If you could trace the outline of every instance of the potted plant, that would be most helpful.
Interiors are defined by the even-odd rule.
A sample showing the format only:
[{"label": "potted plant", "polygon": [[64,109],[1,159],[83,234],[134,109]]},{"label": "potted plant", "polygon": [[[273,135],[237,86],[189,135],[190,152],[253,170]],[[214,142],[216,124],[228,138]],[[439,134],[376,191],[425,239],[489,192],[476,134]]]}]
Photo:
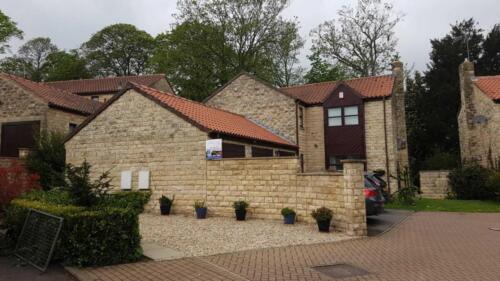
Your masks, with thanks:
[{"label": "potted plant", "polygon": [[205,201],[201,200],[197,200],[196,202],[195,200],[194,206],[196,214],[197,219],[205,219],[207,215],[207,208],[205,204]]},{"label": "potted plant", "polygon": [[312,216],[316,221],[320,232],[329,232],[332,217],[333,213],[332,210],[329,209],[325,207],[322,207],[315,210],[311,213]]},{"label": "potted plant", "polygon": [[281,210],[281,213],[284,218],[284,224],[294,224],[296,216],[296,212],[293,209],[286,207]]},{"label": "potted plant", "polygon": [[173,204],[175,197],[174,195],[172,198],[172,199],[163,195],[162,195],[160,199],[159,199],[161,215],[169,215],[170,213],[171,207]]},{"label": "potted plant", "polygon": [[235,209],[236,219],[239,221],[244,221],[246,216],[246,209],[247,209],[249,205],[246,201],[241,200],[239,201],[235,201],[233,204],[233,208]]}]

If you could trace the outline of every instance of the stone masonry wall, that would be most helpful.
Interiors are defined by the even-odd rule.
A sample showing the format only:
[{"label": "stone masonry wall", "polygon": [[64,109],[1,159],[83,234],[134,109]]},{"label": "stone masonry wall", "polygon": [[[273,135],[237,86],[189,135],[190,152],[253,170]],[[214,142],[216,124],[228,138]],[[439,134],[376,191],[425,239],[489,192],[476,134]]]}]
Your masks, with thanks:
[{"label": "stone masonry wall", "polygon": [[122,96],[66,143],[67,156],[67,162],[77,165],[81,164],[85,159],[92,165],[92,174],[95,178],[101,173],[109,170],[112,178],[112,183],[116,189],[120,188],[121,171],[132,170],[132,188],[136,189],[138,185],[138,170],[150,170],[150,188],[153,193],[152,197],[147,207],[148,210],[159,209],[158,200],[161,195],[171,196],[175,195],[174,212],[191,212],[194,200],[205,197],[205,178],[206,174],[205,147],[206,134],[173,113],[158,105],[154,102],[131,90]]},{"label": "stone masonry wall", "polygon": [[312,172],[325,171],[325,154],[324,131],[324,114],[322,106],[313,106],[311,107],[307,107],[305,113],[305,130],[304,134],[299,134],[299,145],[304,156],[305,164],[305,172]]},{"label": "stone masonry wall", "polygon": [[469,124],[463,109],[460,113],[459,118],[459,130],[461,145],[461,155],[462,159],[478,161],[483,166],[490,166],[492,161],[500,159],[500,103],[495,103],[474,85],[470,100],[473,104],[474,111],[470,115],[483,115],[487,120],[484,124],[473,123]]},{"label": "stone masonry wall", "polygon": [[420,171],[420,186],[423,198],[439,199],[443,199],[447,197],[450,190],[449,182],[448,179],[448,175],[450,171],[446,170],[437,170],[435,171]]},{"label": "stone masonry wall", "polygon": [[[387,180],[387,175],[389,174],[396,175],[396,150],[392,126],[392,111],[390,99],[385,100],[386,106],[386,119],[387,141],[387,147],[389,162],[389,171],[387,171],[386,150],[384,131],[384,119],[383,112],[384,100],[368,101],[364,103],[365,117],[365,137],[367,168],[368,171],[372,171],[378,169],[382,169],[386,171],[385,179]],[[391,190],[396,192],[397,188],[396,181],[390,177]]]},{"label": "stone masonry wall", "polygon": [[339,230],[345,231],[351,235],[361,236],[366,235],[366,222],[363,189],[363,165],[347,164],[344,173],[299,173],[299,163],[297,158],[256,158],[252,159],[228,159],[217,161],[207,161],[207,191],[206,200],[210,215],[234,216],[232,202],[239,200],[244,200],[250,203],[249,218],[282,219],[280,212],[283,207],[292,207],[297,213],[298,221],[314,222],[309,214],[315,209],[323,206],[332,209],[334,214],[333,224]]},{"label": "stone masonry wall", "polygon": [[[7,79],[0,77],[0,129],[2,124],[3,123],[33,121],[39,121],[42,128],[46,125],[45,113],[48,109],[47,104],[42,100],[37,98],[21,87]],[[1,129],[0,131],[0,141],[1,139]]]},{"label": "stone masonry wall", "polygon": [[70,113],[50,108],[46,111],[45,115],[47,123],[46,129],[50,131],[56,131],[65,134],[69,133],[69,124],[72,123],[78,125],[82,123],[85,120],[86,116]]},{"label": "stone masonry wall", "polygon": [[267,85],[264,84],[247,75],[243,74],[206,102],[206,104],[212,106],[235,113],[243,115],[257,123],[261,124],[275,133],[296,144],[296,105],[294,99],[290,98]]}]

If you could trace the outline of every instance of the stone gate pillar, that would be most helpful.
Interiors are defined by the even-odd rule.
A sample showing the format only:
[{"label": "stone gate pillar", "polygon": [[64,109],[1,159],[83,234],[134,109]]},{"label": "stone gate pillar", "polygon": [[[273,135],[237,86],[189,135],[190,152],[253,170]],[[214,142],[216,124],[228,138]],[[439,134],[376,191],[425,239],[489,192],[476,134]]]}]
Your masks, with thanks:
[{"label": "stone gate pillar", "polygon": [[343,165],[344,185],[343,189],[344,203],[344,209],[345,231],[348,235],[355,236],[366,236],[367,234],[366,213],[364,191],[364,160],[356,160],[348,159],[342,161]]}]

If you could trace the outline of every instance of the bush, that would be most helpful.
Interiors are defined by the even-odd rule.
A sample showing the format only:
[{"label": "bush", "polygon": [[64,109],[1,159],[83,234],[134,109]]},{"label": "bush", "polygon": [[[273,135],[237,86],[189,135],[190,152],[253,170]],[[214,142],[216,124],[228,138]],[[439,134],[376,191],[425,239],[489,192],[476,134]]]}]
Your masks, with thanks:
[{"label": "bush", "polygon": [[59,205],[71,205],[73,201],[70,196],[68,192],[60,188],[55,188],[50,190],[45,191],[41,190],[36,190],[23,194],[20,198],[28,200],[45,202],[47,203]]},{"label": "bush", "polygon": [[233,202],[233,208],[236,210],[244,210],[248,208],[249,207],[249,203],[245,202],[247,201],[239,200],[241,201],[237,201]]},{"label": "bush", "polygon": [[493,171],[487,180],[486,185],[487,185],[487,189],[492,191],[495,195],[496,198],[494,199],[500,200],[500,171]]},{"label": "bush", "polygon": [[121,192],[112,193],[107,195],[101,205],[109,207],[120,208],[129,208],[134,210],[139,213],[144,212],[144,207],[149,200],[152,192],[146,191],[119,191]]},{"label": "bush", "polygon": [[18,197],[25,192],[35,189],[39,189],[38,175],[34,174],[29,174],[23,166],[19,164],[16,160],[12,160],[9,167],[0,167],[0,210],[4,209],[14,198]]},{"label": "bush", "polygon": [[460,164],[460,159],[457,154],[447,152],[443,152],[437,151],[431,156],[426,159],[425,160],[422,165],[422,168],[426,170],[448,170],[453,169],[459,166]]},{"label": "bush", "polygon": [[171,200],[169,197],[162,195],[159,200],[160,205],[163,206],[172,206],[175,199],[175,196],[173,196]]},{"label": "bush", "polygon": [[100,200],[104,198],[111,187],[110,183],[109,174],[108,172],[103,173],[98,179],[93,182],[90,181],[90,171],[91,165],[84,161],[80,167],[68,164],[66,168],[66,190],[69,192],[70,196],[73,200],[73,204],[80,206],[84,206],[89,207],[93,205],[98,204]]},{"label": "bush", "polygon": [[281,211],[282,216],[293,215],[297,214],[296,213],[292,208],[285,207],[287,208],[283,208]]},{"label": "bush", "polygon": [[329,221],[331,220],[333,216],[333,212],[332,210],[325,207],[322,207],[315,210],[311,213],[311,216],[317,221]]},{"label": "bush", "polygon": [[467,163],[460,167],[452,170],[448,176],[449,181],[453,194],[457,199],[472,200],[490,200],[496,197],[494,189],[486,183],[488,179],[493,172],[475,163]]},{"label": "bush", "polygon": [[45,191],[53,187],[60,187],[64,185],[65,154],[64,141],[64,135],[59,133],[46,131],[42,130],[38,136],[36,137],[34,150],[30,152],[26,160],[26,165],[30,171],[39,175],[40,177],[40,184]]},{"label": "bush", "polygon": [[6,222],[11,228],[10,236],[15,239],[20,233],[29,208],[46,212],[64,218],[63,225],[54,253],[54,259],[61,261],[65,264],[76,266],[98,266],[137,261],[142,255],[140,244],[139,224],[137,212],[131,208],[121,208],[101,207],[94,209],[70,205],[60,205],[25,199],[14,199],[7,211]]}]

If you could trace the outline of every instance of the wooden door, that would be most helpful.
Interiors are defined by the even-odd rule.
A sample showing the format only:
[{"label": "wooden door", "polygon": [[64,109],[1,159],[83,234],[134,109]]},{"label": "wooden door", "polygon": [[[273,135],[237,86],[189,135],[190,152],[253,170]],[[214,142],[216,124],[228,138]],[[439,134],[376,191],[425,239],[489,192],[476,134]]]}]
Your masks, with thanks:
[{"label": "wooden door", "polygon": [[35,148],[35,136],[39,133],[40,127],[40,121],[34,121],[32,122],[4,123],[1,128],[0,152],[0,156],[11,157],[18,157],[18,148]]}]

